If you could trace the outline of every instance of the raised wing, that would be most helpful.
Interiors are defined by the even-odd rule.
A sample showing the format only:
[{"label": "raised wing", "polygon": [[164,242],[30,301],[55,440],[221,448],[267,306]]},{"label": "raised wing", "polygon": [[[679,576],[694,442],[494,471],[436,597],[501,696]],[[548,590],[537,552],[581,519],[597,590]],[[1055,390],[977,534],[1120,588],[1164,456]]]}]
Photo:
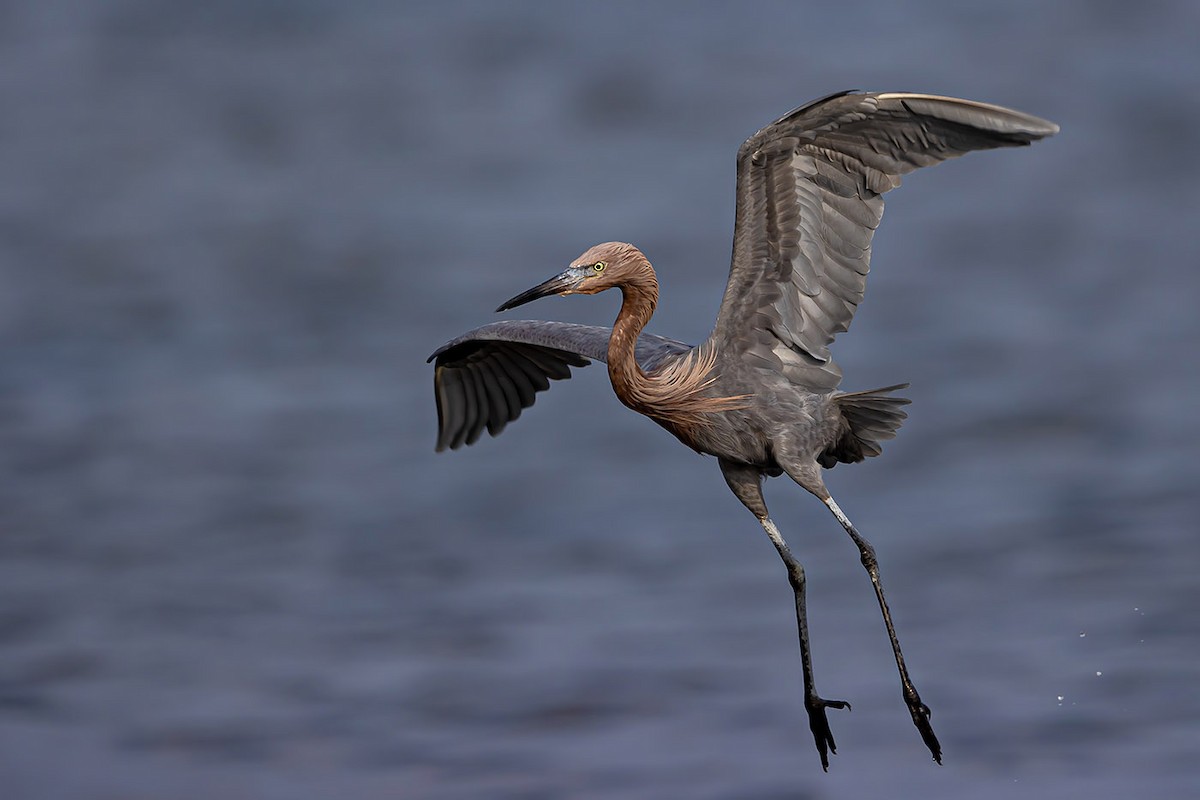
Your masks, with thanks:
[{"label": "raised wing", "polygon": [[[434,382],[439,428],[436,451],[473,444],[486,428],[493,437],[535,401],[535,393],[549,389],[549,381],[570,378],[570,368],[587,366],[591,360],[605,361],[611,328],[544,321],[512,320],[485,325],[460,336],[435,351],[427,361],[436,361]],[[635,356],[644,371],[654,371],[667,361],[692,349],[689,345],[667,338],[644,333],[639,339]]]},{"label": "raised wing", "polygon": [[739,356],[751,364],[777,370],[795,382],[818,391],[836,388],[842,377],[827,348],[837,333],[847,330],[865,290],[873,233],[883,213],[882,194],[900,185],[902,175],[973,150],[1025,145],[1058,131],[1054,123],[998,106],[952,98],[908,93],[840,93],[797,109],[748,138],[738,152],[737,207],[731,273],[712,337],[723,357]]}]

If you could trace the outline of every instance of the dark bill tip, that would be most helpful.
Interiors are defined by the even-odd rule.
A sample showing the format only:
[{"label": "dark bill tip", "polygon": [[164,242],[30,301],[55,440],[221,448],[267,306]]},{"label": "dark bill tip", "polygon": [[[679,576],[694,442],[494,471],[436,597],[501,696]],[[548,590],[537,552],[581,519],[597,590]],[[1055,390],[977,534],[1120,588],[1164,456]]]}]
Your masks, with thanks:
[{"label": "dark bill tip", "polygon": [[561,293],[570,289],[577,283],[576,279],[566,271],[528,290],[517,295],[501,304],[496,310],[497,313],[517,307],[537,299]]}]

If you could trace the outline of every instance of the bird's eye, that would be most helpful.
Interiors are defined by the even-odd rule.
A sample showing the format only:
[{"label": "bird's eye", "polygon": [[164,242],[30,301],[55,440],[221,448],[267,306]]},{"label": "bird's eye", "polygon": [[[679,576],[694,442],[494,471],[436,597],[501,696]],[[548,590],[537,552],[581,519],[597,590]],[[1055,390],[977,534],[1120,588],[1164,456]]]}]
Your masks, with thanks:
[{"label": "bird's eye", "polygon": [[605,261],[599,261],[592,265],[594,272],[599,273],[603,272],[607,265]]}]

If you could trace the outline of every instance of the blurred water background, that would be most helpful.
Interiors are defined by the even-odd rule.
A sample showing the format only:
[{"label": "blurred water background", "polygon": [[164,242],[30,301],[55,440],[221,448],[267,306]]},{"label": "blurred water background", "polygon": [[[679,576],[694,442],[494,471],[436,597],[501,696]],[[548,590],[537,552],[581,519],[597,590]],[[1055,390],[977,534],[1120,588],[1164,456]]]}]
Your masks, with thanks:
[{"label": "blurred water background", "polygon": [[[1200,6],[1193,2],[542,3],[78,0],[0,4],[0,793],[6,798],[481,798],[1186,797],[1200,785],[1198,391],[1200,253],[1195,236],[1200,155]],[[911,419],[882,459],[829,473],[831,491],[877,548],[911,669],[945,747],[945,767],[933,765],[906,715],[872,594],[852,545],[820,503],[781,479],[766,488],[773,515],[809,568],[811,626],[819,690],[855,707],[831,716],[840,754],[822,775],[802,709],[790,588],[767,538],[725,487],[716,467],[616,403],[602,370],[591,367],[549,392],[499,439],[436,457],[429,353],[599,240],[635,241],[658,267],[664,298],[651,330],[695,342],[707,335],[724,286],[732,224],[734,154],[743,137],[795,105],[849,87],[930,91],[1007,104],[1060,122],[1063,133],[1032,148],[979,154],[913,175],[889,199],[863,313],[835,348],[852,390],[911,380]],[[514,315],[608,324],[617,297],[547,299]]]}]

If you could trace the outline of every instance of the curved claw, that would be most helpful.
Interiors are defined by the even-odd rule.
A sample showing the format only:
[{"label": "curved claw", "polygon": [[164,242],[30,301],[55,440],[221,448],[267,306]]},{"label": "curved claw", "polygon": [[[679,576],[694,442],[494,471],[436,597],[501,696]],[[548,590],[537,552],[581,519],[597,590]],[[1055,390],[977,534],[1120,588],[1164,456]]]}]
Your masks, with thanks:
[{"label": "curved claw", "polygon": [[910,714],[925,744],[930,751],[934,760],[940,765],[942,761],[942,753],[941,746],[930,724],[931,709],[917,698],[914,702],[908,703]]},{"label": "curved claw", "polygon": [[836,744],[829,726],[825,712],[825,708],[833,708],[851,710],[851,706],[847,701],[835,700],[827,700],[817,697],[806,701],[805,706],[808,713],[810,726],[820,757],[823,770],[827,772],[829,767],[828,754],[832,753],[836,755]]}]

